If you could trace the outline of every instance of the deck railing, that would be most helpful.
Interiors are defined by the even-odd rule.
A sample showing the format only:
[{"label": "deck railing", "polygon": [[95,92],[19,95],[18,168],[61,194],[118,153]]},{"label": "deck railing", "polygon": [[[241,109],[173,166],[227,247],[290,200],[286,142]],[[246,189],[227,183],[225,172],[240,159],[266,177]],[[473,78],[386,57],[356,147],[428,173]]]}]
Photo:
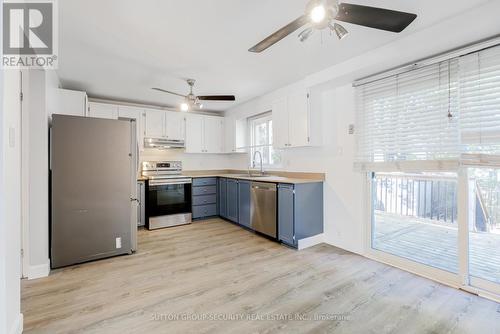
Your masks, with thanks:
[{"label": "deck railing", "polygon": [[407,174],[398,175],[377,173],[373,179],[373,199],[374,210],[406,216],[424,218],[443,223],[455,224],[457,220],[457,180],[453,177],[438,177]]}]

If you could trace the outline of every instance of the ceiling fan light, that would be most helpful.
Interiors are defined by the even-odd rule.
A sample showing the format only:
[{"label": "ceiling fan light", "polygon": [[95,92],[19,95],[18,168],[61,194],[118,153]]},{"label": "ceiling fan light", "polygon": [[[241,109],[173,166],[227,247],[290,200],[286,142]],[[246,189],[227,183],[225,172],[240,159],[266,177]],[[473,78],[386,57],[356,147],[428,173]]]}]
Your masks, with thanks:
[{"label": "ceiling fan light", "polygon": [[325,19],[326,15],[326,8],[324,7],[325,6],[321,4],[312,8],[310,15],[311,20],[315,23],[319,23],[321,22]]},{"label": "ceiling fan light", "polygon": [[339,40],[340,40],[346,37],[349,33],[342,25],[335,23],[334,22],[333,29]]},{"label": "ceiling fan light", "polygon": [[182,102],[180,106],[181,110],[181,111],[185,112],[189,111],[189,104],[185,102],[183,102],[183,104]]},{"label": "ceiling fan light", "polygon": [[300,42],[304,42],[312,35],[313,31],[313,29],[312,28],[308,28],[299,33],[298,37],[300,41]]}]

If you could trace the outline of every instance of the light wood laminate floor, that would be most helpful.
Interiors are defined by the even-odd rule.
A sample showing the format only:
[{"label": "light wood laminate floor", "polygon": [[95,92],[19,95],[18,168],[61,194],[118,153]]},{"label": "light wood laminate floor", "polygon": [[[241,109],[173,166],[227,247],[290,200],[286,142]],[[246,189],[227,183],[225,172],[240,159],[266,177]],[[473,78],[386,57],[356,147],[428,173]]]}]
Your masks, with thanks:
[{"label": "light wood laminate floor", "polygon": [[139,231],[139,250],[135,255],[118,257],[53,271],[49,277],[22,283],[22,310],[25,321],[25,333],[277,333],[500,333],[500,306],[496,303],[437,283],[397,269],[327,245],[320,245],[301,251],[292,250],[222,220],[216,219],[190,225],[154,231]]}]

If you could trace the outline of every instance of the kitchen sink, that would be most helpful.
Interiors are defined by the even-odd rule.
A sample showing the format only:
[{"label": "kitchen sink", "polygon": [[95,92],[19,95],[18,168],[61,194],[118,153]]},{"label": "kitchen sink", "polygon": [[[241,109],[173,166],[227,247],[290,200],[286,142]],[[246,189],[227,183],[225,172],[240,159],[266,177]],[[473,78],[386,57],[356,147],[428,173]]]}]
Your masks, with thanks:
[{"label": "kitchen sink", "polygon": [[264,174],[266,175],[256,174],[251,174],[245,173],[247,174],[235,174],[231,176],[237,177],[254,178],[268,177],[271,175]]}]

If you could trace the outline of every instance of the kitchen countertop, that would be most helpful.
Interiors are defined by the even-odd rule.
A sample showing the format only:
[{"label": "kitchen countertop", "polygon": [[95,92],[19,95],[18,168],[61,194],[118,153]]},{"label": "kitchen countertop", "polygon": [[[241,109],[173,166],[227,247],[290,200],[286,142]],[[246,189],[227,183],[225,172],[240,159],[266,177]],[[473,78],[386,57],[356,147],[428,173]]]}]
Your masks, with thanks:
[{"label": "kitchen countertop", "polygon": [[[265,176],[254,177],[246,175],[246,171],[219,170],[221,171],[187,171],[183,172],[182,176],[194,178],[221,177],[259,182],[282,183],[296,184],[313,183],[324,182],[325,176],[321,173],[311,173],[289,172],[274,172],[279,175],[274,175],[270,173]],[[147,177],[138,177],[138,181],[145,181]]]},{"label": "kitchen countertop", "polygon": [[217,177],[221,177],[259,182],[284,183],[294,184],[311,183],[324,182],[324,178],[316,177],[311,178],[291,177],[282,176],[269,174],[269,175],[261,177],[255,177],[238,174],[232,173],[214,173],[200,174],[196,173],[192,174],[188,173],[183,173],[183,175],[193,178]]}]

